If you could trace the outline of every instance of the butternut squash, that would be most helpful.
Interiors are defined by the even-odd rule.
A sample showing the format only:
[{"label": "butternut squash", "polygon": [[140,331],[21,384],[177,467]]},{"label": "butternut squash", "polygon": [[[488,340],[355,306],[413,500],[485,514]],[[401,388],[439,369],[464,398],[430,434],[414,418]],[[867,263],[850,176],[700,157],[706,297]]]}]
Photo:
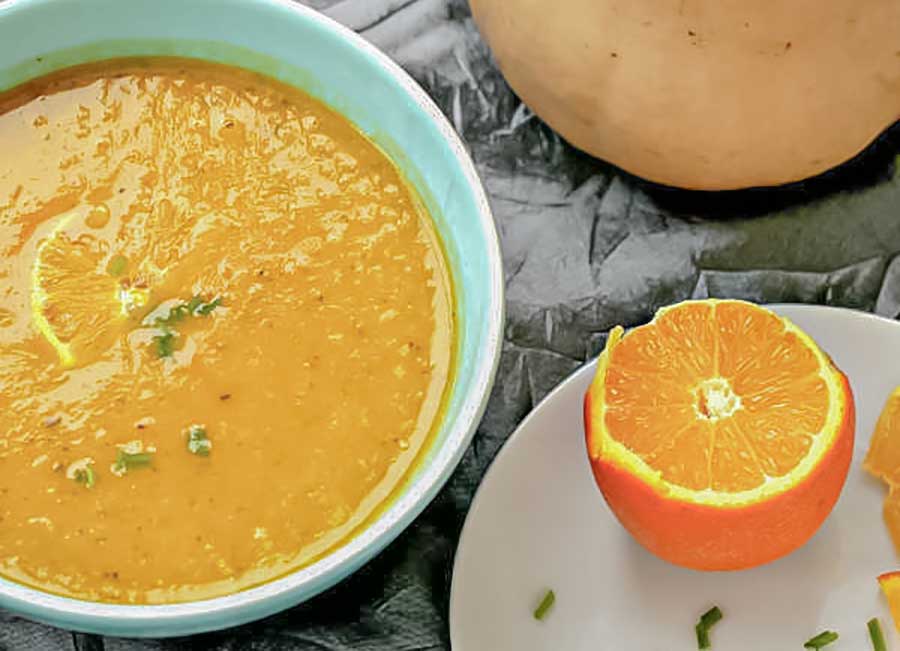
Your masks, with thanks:
[{"label": "butternut squash", "polygon": [[685,188],[714,190],[777,185],[812,177],[853,157],[900,117],[900,0],[568,0],[554,5],[543,0],[471,0],[474,17],[506,78],[525,103],[573,145],[651,181]]}]

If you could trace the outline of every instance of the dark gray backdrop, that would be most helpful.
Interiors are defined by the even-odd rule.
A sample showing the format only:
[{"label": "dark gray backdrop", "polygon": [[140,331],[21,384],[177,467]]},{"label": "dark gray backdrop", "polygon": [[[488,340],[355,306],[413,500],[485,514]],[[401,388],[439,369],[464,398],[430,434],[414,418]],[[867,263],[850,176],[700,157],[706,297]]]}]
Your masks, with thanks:
[{"label": "dark gray backdrop", "polygon": [[308,0],[310,4],[355,29],[393,56],[428,90],[466,140],[490,196],[503,247],[509,316],[500,371],[489,407],[472,446],[449,484],[415,524],[379,557],[353,577],[313,601],[266,620],[226,632],[165,641],[130,641],[75,634],[23,621],[0,611],[0,649],[97,650],[194,649],[416,651],[448,649],[447,610],[452,557],[469,502],[489,462],[519,421],[551,388],[599,350],[611,325],[641,323],[659,306],[690,297],[734,297],[766,302],[810,302],[853,307],[895,318],[900,314],[900,178],[896,163],[900,134],[896,127],[856,161],[820,178],[778,190],[714,194],[684,192],[649,185],[574,151],[530,113],[506,86],[472,23],[466,0]]}]

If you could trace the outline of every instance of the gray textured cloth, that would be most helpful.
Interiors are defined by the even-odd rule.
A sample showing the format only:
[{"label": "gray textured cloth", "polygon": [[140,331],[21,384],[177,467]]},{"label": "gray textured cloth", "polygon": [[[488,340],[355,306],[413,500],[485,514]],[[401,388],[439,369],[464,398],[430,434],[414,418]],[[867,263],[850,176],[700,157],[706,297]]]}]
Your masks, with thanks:
[{"label": "gray textured cloth", "polygon": [[854,163],[813,181],[777,190],[711,194],[685,192],[649,185],[573,150],[529,112],[506,86],[478,35],[464,0],[313,0],[309,3],[357,30],[398,60],[430,92],[468,143],[488,191],[502,240],[508,297],[508,319],[501,368],[488,409],[473,444],[451,481],[415,524],[373,562],[331,591],[305,604],[264,621],[220,633],[164,641],[125,641],[63,632],[5,615],[0,630],[0,649],[37,649],[135,651],[146,649],[265,649],[399,651],[448,650],[447,609],[453,553],[469,502],[490,461],[520,420],[549,390],[601,348],[611,325],[642,323],[661,305],[692,297],[735,297],[764,302],[809,302],[849,306],[896,318],[900,312],[900,177],[895,165],[900,133],[896,128]]}]

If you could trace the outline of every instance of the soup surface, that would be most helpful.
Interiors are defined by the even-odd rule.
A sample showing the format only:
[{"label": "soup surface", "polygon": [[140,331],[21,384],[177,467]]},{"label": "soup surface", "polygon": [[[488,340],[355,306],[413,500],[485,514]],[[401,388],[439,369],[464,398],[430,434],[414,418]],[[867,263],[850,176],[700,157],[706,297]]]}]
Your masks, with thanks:
[{"label": "soup surface", "polygon": [[109,602],[161,603],[217,596],[256,584],[303,566],[348,538],[390,498],[427,442],[450,380],[454,336],[449,277],[432,224],[393,164],[348,121],[299,91],[238,69],[179,59],[115,60],[62,71],[0,94],[0,575],[56,593]]}]

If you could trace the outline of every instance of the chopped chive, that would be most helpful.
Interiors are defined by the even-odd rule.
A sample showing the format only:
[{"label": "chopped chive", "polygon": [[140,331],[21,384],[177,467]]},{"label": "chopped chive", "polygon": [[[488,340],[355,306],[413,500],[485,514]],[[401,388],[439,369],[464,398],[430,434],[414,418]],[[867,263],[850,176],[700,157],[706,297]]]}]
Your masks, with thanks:
[{"label": "chopped chive", "polygon": [[210,302],[197,306],[191,313],[202,316],[207,316],[215,309],[220,306],[222,301],[220,297],[217,297]]},{"label": "chopped chive", "polygon": [[839,637],[838,633],[831,631],[824,631],[804,643],[804,648],[808,649],[817,650],[830,644],[836,641]]},{"label": "chopped chive", "polygon": [[200,456],[208,456],[212,447],[212,443],[209,439],[205,427],[198,425],[192,425],[188,430],[187,449],[193,454]]},{"label": "chopped chive", "polygon": [[115,255],[110,260],[107,267],[107,270],[110,275],[116,277],[120,276],[127,270],[127,258],[122,255]]},{"label": "chopped chive", "polygon": [[186,304],[180,304],[172,309],[170,313],[170,317],[172,318],[174,323],[178,323],[184,320],[188,316],[190,315],[190,310]]},{"label": "chopped chive", "polygon": [[172,357],[175,347],[175,334],[169,331],[167,331],[162,334],[153,337],[153,341],[156,347],[156,351],[159,358]]},{"label": "chopped chive", "polygon": [[95,475],[90,465],[84,466],[86,467],[76,469],[74,473],[74,478],[77,483],[83,484],[88,488],[92,488],[95,483]]},{"label": "chopped chive", "polygon": [[543,621],[546,616],[555,603],[555,592],[551,589],[546,591],[543,597],[533,614],[534,618],[539,621]]},{"label": "chopped chive", "polygon": [[187,302],[180,303],[170,308],[166,316],[158,316],[153,321],[153,325],[165,327],[168,326],[173,326],[181,322],[188,316],[207,316],[216,308],[220,306],[222,302],[218,297],[209,302],[205,302],[198,296],[194,296]]},{"label": "chopped chive", "polygon": [[181,303],[171,308],[167,316],[165,317],[160,317],[155,320],[156,325],[167,327],[168,326],[173,326],[182,321],[190,314],[187,304]]},{"label": "chopped chive", "polygon": [[887,651],[887,648],[879,620],[878,618],[873,618],[867,622],[867,626],[872,643],[873,651]]},{"label": "chopped chive", "polygon": [[113,467],[115,471],[121,474],[129,470],[144,467],[150,464],[153,457],[152,453],[146,452],[128,453],[121,449],[118,449],[115,463]]},{"label": "chopped chive", "polygon": [[199,296],[193,296],[187,304],[187,308],[190,313],[193,314],[197,308],[203,305],[203,299]]},{"label": "chopped chive", "polygon": [[159,358],[171,357],[175,350],[176,326],[190,316],[207,316],[222,303],[221,298],[217,297],[211,301],[206,302],[199,296],[193,296],[189,301],[180,303],[170,308],[165,316],[157,316],[153,319],[153,315],[159,308],[151,312],[145,320],[145,324],[155,326],[161,329],[163,333],[152,337]]},{"label": "chopped chive", "polygon": [[711,644],[709,636],[709,629],[723,618],[723,614],[718,606],[714,606],[702,615],[695,627],[696,636],[699,650],[710,648]]},{"label": "chopped chive", "polygon": [[711,646],[709,635],[709,629],[698,622],[695,627],[695,630],[697,639],[698,649],[704,650],[705,649],[709,649]]},{"label": "chopped chive", "polygon": [[169,309],[166,316],[157,316],[151,324],[165,328],[174,326],[182,321],[187,317],[191,315],[191,310],[188,303],[179,303]]},{"label": "chopped chive", "polygon": [[718,606],[714,606],[700,617],[700,622],[707,628],[709,628],[720,621],[723,617],[723,613]]}]

